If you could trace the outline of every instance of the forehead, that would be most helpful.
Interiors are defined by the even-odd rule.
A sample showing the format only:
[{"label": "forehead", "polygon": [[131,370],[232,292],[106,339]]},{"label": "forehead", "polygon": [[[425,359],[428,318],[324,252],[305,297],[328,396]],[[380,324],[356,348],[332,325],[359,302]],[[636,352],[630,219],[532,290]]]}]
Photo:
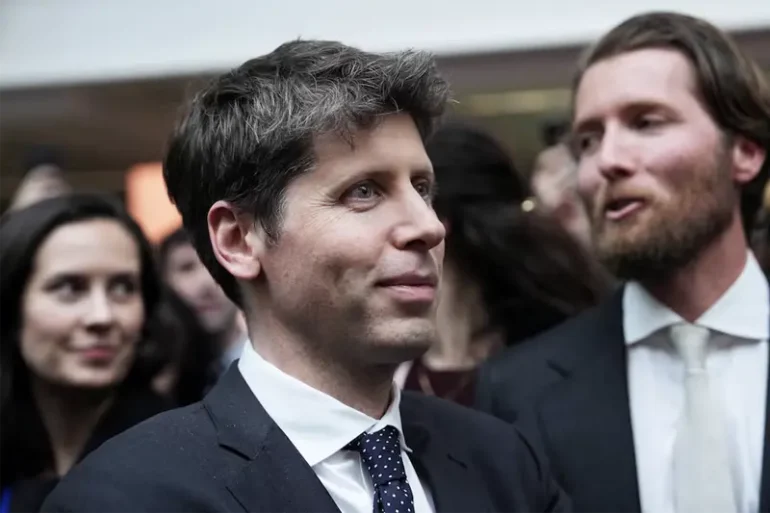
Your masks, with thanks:
[{"label": "forehead", "polygon": [[119,222],[109,219],[94,219],[66,224],[53,230],[40,247],[35,258],[35,270],[46,274],[69,273],[83,274],[109,272],[137,272],[140,266],[139,248],[129,232]]},{"label": "forehead", "polygon": [[198,256],[196,251],[191,242],[183,241],[175,244],[169,249],[168,254],[168,260],[188,260],[193,258],[198,259]]},{"label": "forehead", "polygon": [[688,59],[681,53],[675,50],[651,48],[628,52],[602,60],[590,66],[585,72],[579,84],[575,97],[575,122],[579,123],[583,118],[608,114],[627,105],[642,103],[666,105],[676,108],[683,108],[697,104],[694,69]]},{"label": "forehead", "polygon": [[332,134],[321,135],[314,140],[314,150],[316,163],[314,172],[309,174],[314,180],[337,180],[353,174],[371,172],[407,170],[416,171],[432,170],[422,139],[411,116],[400,113],[387,115],[370,129],[360,130],[353,135],[352,143]]}]

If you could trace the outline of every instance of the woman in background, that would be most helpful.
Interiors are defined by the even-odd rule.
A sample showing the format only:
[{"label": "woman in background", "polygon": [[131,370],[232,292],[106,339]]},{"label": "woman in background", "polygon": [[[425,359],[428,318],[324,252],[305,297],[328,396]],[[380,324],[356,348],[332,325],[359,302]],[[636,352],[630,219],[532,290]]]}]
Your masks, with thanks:
[{"label": "woman in background", "polygon": [[526,181],[517,173],[508,154],[494,139],[485,133],[463,125],[446,125],[428,141],[427,150],[435,171],[438,191],[433,207],[447,228],[445,258],[437,317],[439,339],[423,358],[403,367],[398,374],[405,387],[468,405],[474,402],[476,369],[490,355],[505,346],[517,343],[562,322],[571,316],[597,303],[610,288],[610,279],[577,241],[552,218],[538,212]]},{"label": "woman in background", "polygon": [[215,383],[217,375],[216,366],[218,362],[215,339],[200,323],[194,309],[185,303],[170,287],[166,286],[163,291],[162,299],[151,321],[149,336],[158,344],[163,344],[167,349],[169,358],[166,365],[153,381],[153,390],[172,401],[175,406],[185,406],[201,400],[210,387]]},{"label": "woman in background", "polygon": [[49,491],[72,466],[107,439],[166,408],[166,403],[150,390],[150,383],[161,362],[144,334],[158,299],[159,283],[154,267],[152,249],[137,225],[117,202],[95,195],[69,195],[45,200],[7,215],[0,225],[0,289],[3,304],[0,310],[0,376],[2,380],[0,416],[2,511],[37,511]]}]

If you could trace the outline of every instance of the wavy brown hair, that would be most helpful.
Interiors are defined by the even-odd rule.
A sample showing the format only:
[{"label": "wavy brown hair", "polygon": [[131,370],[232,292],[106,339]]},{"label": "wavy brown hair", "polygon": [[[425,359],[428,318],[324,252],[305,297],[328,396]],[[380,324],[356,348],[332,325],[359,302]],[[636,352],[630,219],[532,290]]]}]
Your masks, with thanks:
[{"label": "wavy brown hair", "polygon": [[[673,49],[684,55],[693,67],[697,95],[702,104],[727,137],[743,136],[770,152],[770,87],[761,69],[739,47],[733,39],[713,25],[701,19],[675,12],[651,12],[629,18],[609,32],[590,48],[580,61],[573,85],[573,96],[577,89],[586,70],[598,62],[624,53],[651,48]],[[770,163],[767,157],[760,173],[742,189],[741,213],[745,230],[750,232],[762,202],[763,189],[770,173]]]}]

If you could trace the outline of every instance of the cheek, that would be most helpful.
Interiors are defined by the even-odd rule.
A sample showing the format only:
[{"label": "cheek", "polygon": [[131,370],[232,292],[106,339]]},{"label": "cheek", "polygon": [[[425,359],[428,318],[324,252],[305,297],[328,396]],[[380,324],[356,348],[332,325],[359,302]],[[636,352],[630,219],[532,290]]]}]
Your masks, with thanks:
[{"label": "cheek", "polygon": [[123,335],[124,340],[135,344],[139,340],[142,335],[142,330],[145,320],[145,312],[144,305],[141,299],[136,300],[126,304],[117,306],[114,310],[117,322]]},{"label": "cheek", "polygon": [[694,179],[694,175],[715,166],[714,158],[718,142],[716,135],[709,132],[698,132],[682,128],[670,131],[666,137],[655,138],[654,144],[649,144],[644,152],[644,167],[662,187],[678,189],[684,187]]},{"label": "cheek", "polygon": [[36,306],[25,308],[20,335],[20,346],[22,358],[33,373],[40,375],[50,375],[56,372],[67,352],[68,344],[77,328],[78,320],[77,313],[61,305],[54,305],[44,299],[30,302]]},{"label": "cheek", "polygon": [[591,203],[592,203],[599,191],[603,180],[599,172],[594,168],[588,164],[584,164],[579,167],[577,171],[577,191],[582,199]]}]

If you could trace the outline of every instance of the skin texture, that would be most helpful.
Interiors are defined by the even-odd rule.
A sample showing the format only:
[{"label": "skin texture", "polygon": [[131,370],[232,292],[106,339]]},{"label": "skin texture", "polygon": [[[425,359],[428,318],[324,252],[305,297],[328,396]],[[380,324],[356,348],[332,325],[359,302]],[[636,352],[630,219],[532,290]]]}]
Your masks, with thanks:
[{"label": "skin texture", "polygon": [[[374,128],[357,132],[352,144],[331,135],[318,136],[314,144],[316,164],[313,170],[291,182],[286,192],[280,237],[270,242],[257,223],[239,214],[223,201],[215,204],[209,212],[209,227],[214,249],[221,264],[241,280],[249,306],[247,313],[252,340],[262,356],[286,372],[356,408],[379,417],[387,407],[393,375],[398,364],[422,355],[435,339],[436,287],[442,269],[444,228],[431,207],[434,179],[432,167],[412,118],[402,113],[385,116]],[[394,281],[408,275],[425,282],[397,285]]]}]

